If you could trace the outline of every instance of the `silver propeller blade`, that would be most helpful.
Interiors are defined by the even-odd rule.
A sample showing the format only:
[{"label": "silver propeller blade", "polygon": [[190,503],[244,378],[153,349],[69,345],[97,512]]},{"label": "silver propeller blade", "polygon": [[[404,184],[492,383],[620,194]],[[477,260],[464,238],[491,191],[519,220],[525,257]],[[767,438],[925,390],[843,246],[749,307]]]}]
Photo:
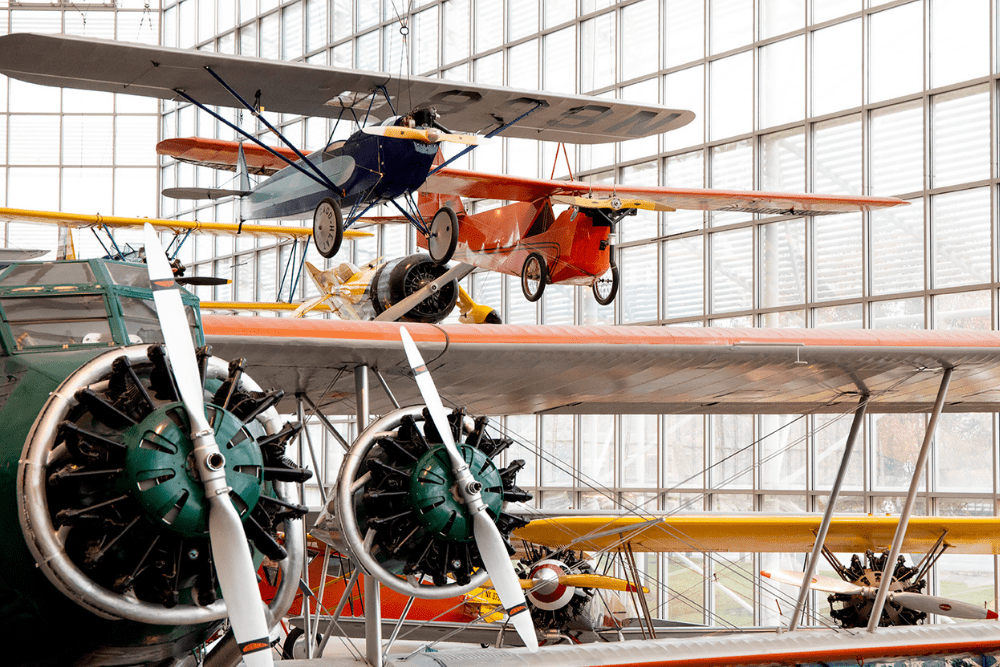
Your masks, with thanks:
[{"label": "silver propeller blade", "polygon": [[253,564],[242,523],[228,495],[230,490],[225,477],[225,460],[215,440],[214,431],[206,416],[201,379],[190,330],[178,287],[175,282],[169,263],[152,226],[147,223],[144,227],[147,264],[157,313],[173,374],[191,424],[194,447],[193,457],[209,503],[209,532],[213,558],[235,637],[248,667],[273,667],[269,641],[269,633]]},{"label": "silver propeller blade", "polygon": [[[811,579],[810,588],[826,592],[849,594],[863,594],[866,589],[844,581],[824,576],[816,575]],[[761,570],[761,575],[778,582],[801,587],[803,585],[804,573],[793,571],[781,570],[770,572]]]},{"label": "silver propeller blade", "polygon": [[902,606],[919,611],[950,617],[982,620],[999,618],[996,612],[977,605],[942,597],[910,592],[889,593],[888,599]]},{"label": "silver propeller blade", "polygon": [[533,652],[538,648],[537,639],[520,582],[509,559],[504,541],[481,498],[481,484],[475,480],[454,442],[446,411],[442,403],[434,383],[414,342],[405,327],[400,327],[400,333],[408,361],[414,373],[418,388],[452,462],[456,483],[473,520],[475,540],[494,587],[514,626],[525,645]]}]

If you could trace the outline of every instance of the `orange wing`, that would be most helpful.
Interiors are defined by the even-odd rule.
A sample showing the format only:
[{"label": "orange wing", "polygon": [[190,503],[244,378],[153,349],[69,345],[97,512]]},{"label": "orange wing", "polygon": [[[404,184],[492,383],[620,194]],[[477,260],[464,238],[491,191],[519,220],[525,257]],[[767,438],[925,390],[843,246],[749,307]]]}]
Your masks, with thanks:
[{"label": "orange wing", "polygon": [[425,193],[452,194],[473,198],[524,201],[533,201],[554,195],[591,196],[601,199],[614,195],[644,199],[678,209],[699,210],[739,211],[772,215],[818,215],[861,211],[895,206],[908,203],[896,198],[814,194],[798,194],[746,191],[595,184],[573,181],[556,181],[487,174],[450,168],[445,168],[429,177],[420,190]]},{"label": "orange wing", "polygon": [[[235,171],[239,146],[239,142],[207,138],[191,137],[169,139],[159,142],[156,147],[157,154],[172,157],[180,161],[227,171]],[[243,146],[248,170],[253,174],[270,176],[288,164],[255,144],[247,141]],[[298,156],[290,148],[275,146],[274,150],[292,161],[299,160]]]}]

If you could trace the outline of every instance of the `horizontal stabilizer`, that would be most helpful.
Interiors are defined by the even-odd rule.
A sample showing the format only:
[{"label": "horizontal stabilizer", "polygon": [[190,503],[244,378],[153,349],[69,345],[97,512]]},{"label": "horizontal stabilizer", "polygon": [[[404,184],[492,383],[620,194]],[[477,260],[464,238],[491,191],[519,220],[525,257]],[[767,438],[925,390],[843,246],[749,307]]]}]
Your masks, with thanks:
[{"label": "horizontal stabilizer", "polygon": [[244,196],[250,193],[247,191],[207,188],[170,188],[162,190],[162,194],[166,197],[176,199],[190,200],[209,199],[219,199],[231,196]]}]

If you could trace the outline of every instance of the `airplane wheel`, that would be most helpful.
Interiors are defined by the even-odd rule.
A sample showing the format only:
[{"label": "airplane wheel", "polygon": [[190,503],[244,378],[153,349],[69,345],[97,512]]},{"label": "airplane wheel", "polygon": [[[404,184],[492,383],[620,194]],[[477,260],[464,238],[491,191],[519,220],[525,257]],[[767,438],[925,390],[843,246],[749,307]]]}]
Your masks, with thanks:
[{"label": "airplane wheel", "polygon": [[616,297],[619,287],[619,270],[616,265],[612,265],[606,273],[596,278],[592,286],[593,294],[595,299],[600,305],[605,306],[610,305]]},{"label": "airplane wheel", "polygon": [[325,198],[316,207],[313,219],[313,239],[318,252],[325,258],[331,258],[336,255],[342,245],[344,233],[344,226],[342,213],[338,204],[332,198]]},{"label": "airplane wheel", "polygon": [[521,273],[521,283],[522,291],[526,299],[530,302],[536,302],[541,298],[545,285],[548,280],[548,272],[544,259],[537,253],[531,253],[525,261]]},{"label": "airplane wheel", "polygon": [[458,222],[456,213],[449,206],[443,206],[434,215],[429,228],[430,234],[427,240],[429,254],[436,264],[443,265],[450,261],[453,256],[457,246],[458,234]]}]

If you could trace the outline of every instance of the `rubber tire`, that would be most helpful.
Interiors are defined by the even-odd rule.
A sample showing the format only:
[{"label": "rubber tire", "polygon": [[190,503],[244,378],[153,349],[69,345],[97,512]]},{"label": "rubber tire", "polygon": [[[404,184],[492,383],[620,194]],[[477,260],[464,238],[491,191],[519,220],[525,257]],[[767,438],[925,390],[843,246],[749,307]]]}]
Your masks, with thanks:
[{"label": "rubber tire", "polygon": [[618,267],[613,264],[610,266],[611,276],[611,286],[609,294],[602,299],[599,293],[598,288],[600,277],[592,284],[592,289],[595,300],[602,306],[608,306],[613,302],[618,292],[620,280]]},{"label": "rubber tire", "polygon": [[[545,285],[548,281],[548,272],[546,263],[539,253],[531,253],[525,261],[522,267],[521,274],[521,283],[522,291],[527,301],[531,302],[535,302],[539,300],[543,294]],[[529,279],[529,266],[533,261],[539,266],[538,287],[533,294],[529,289],[527,284]]]},{"label": "rubber tire", "polygon": [[[434,215],[429,226],[428,249],[428,254],[437,265],[447,264],[452,258],[456,250],[459,230],[457,215],[451,207],[443,206]],[[433,238],[437,233],[444,231],[451,232],[447,241],[444,254],[440,257],[435,257]],[[444,227],[439,231],[438,226]]]},{"label": "rubber tire", "polygon": [[[328,259],[334,257],[340,249],[342,245],[344,236],[344,226],[343,215],[339,206],[332,198],[324,198],[317,206],[314,212],[313,221],[313,239],[315,247],[321,256]],[[324,250],[316,240],[321,237],[317,232],[317,225],[320,214],[320,210],[325,204],[329,204],[332,208],[334,212],[335,224],[335,237],[331,247]]]}]

